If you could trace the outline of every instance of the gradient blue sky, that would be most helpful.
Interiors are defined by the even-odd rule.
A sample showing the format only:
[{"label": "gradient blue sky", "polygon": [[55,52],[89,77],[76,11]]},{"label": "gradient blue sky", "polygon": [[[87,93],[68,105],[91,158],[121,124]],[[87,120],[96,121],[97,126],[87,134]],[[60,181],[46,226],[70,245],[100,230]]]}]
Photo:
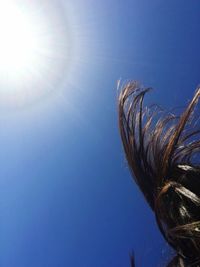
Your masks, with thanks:
[{"label": "gradient blue sky", "polygon": [[117,80],[137,79],[145,85],[156,89],[148,95],[146,103],[158,103],[167,108],[186,104],[192,96],[196,87],[200,82],[200,28],[200,1],[165,0],[107,0],[97,1],[91,0],[53,1],[48,4],[56,6],[66,18],[71,49],[69,63],[62,73],[62,81],[55,85],[53,92],[38,100],[26,104],[22,107],[5,108],[0,114],[0,267],[129,267],[129,252],[134,248],[137,266],[142,267],[164,266],[169,256],[169,250],[157,228],[153,215],[136,186],[132,181],[123,154],[118,132],[116,105],[117,92],[116,88]]}]

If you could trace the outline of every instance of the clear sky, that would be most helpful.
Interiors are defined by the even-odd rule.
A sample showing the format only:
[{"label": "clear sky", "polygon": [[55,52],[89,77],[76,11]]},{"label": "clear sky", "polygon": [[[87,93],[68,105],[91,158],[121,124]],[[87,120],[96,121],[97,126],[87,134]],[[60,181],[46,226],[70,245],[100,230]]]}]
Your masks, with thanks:
[{"label": "clear sky", "polygon": [[[141,81],[143,85],[155,88],[147,98],[146,103],[158,103],[167,108],[186,105],[200,81],[200,18],[199,14],[200,4],[198,0],[189,1],[177,0],[105,0],[99,1],[91,0],[53,1],[35,1],[35,10],[44,4],[42,15],[51,18],[51,27],[56,31],[62,28],[63,37],[55,41],[58,56],[50,60],[57,64],[58,57],[62,64],[48,72],[42,84],[26,85],[25,93],[11,100],[5,98],[0,109],[0,267],[129,267],[129,251],[135,250],[137,266],[142,267],[164,266],[170,255],[169,249],[158,230],[153,215],[136,186],[132,181],[124,156],[118,132],[116,103],[117,99],[117,80],[135,79]],[[34,86],[45,90],[37,97],[31,98],[32,94],[27,90],[34,90]],[[48,81],[55,73],[57,77],[51,85],[51,90],[46,90]],[[17,1],[19,6],[23,6],[23,1]],[[59,23],[53,23],[59,17]],[[63,46],[64,40],[69,44]]]}]

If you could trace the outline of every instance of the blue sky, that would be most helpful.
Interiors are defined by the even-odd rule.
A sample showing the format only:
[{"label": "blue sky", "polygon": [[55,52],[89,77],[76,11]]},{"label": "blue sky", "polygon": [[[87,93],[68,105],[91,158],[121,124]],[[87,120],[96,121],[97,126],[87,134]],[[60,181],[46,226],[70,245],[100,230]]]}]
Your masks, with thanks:
[{"label": "blue sky", "polygon": [[186,104],[192,96],[195,89],[200,82],[200,43],[199,32],[200,18],[199,14],[200,2],[196,0],[190,1],[170,0],[166,1],[132,0],[109,0],[105,1],[79,0],[68,1],[58,0],[49,2],[63,17],[66,24],[70,46],[70,56],[61,73],[59,82],[53,85],[53,90],[39,99],[24,101],[23,106],[10,107],[6,102],[0,116],[0,267],[122,267],[129,266],[129,251],[135,250],[137,266],[144,267],[164,266],[170,256],[170,252],[157,228],[153,215],[136,186],[133,182],[126,164],[118,132],[116,102],[117,104],[117,80],[135,79],[141,81],[143,85],[155,88],[147,98],[146,103],[158,103],[167,108]]}]

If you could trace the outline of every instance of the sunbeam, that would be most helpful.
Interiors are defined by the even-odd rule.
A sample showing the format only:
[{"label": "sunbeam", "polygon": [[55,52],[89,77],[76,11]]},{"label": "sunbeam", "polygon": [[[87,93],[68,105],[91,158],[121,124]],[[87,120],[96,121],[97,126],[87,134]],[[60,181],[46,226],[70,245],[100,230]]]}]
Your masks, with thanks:
[{"label": "sunbeam", "polygon": [[24,105],[24,102],[31,102],[53,90],[60,81],[64,73],[69,65],[71,53],[71,47],[69,29],[66,15],[60,6],[51,3],[35,1],[34,3],[22,1],[1,1],[0,4],[0,100],[1,107],[7,105]]}]

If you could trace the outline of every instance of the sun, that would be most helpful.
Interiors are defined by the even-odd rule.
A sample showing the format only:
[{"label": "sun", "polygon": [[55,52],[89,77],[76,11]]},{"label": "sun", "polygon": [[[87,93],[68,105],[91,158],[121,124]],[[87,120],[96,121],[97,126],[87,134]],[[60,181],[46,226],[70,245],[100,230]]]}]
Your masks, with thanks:
[{"label": "sun", "polygon": [[12,76],[15,76],[19,78],[24,78],[21,77],[25,70],[31,66],[40,67],[36,64],[39,63],[39,53],[42,47],[46,45],[41,41],[43,41],[38,35],[37,23],[34,23],[34,20],[28,16],[30,14],[25,14],[16,4],[12,3],[0,2],[0,64],[1,74]]},{"label": "sun", "polygon": [[41,45],[35,33],[34,25],[31,22],[23,13],[19,8],[13,4],[6,3],[1,1],[0,8],[0,58],[1,66],[6,70],[10,72],[25,68],[30,64],[31,64],[36,60],[37,54],[38,49]]},{"label": "sun", "polygon": [[53,88],[61,77],[61,75],[69,62],[69,54],[70,42],[68,24],[66,23],[65,14],[62,8],[58,8],[59,5],[53,2],[36,0],[34,1],[11,1],[0,1],[0,107],[8,102],[19,101],[31,101],[45,94]]}]

